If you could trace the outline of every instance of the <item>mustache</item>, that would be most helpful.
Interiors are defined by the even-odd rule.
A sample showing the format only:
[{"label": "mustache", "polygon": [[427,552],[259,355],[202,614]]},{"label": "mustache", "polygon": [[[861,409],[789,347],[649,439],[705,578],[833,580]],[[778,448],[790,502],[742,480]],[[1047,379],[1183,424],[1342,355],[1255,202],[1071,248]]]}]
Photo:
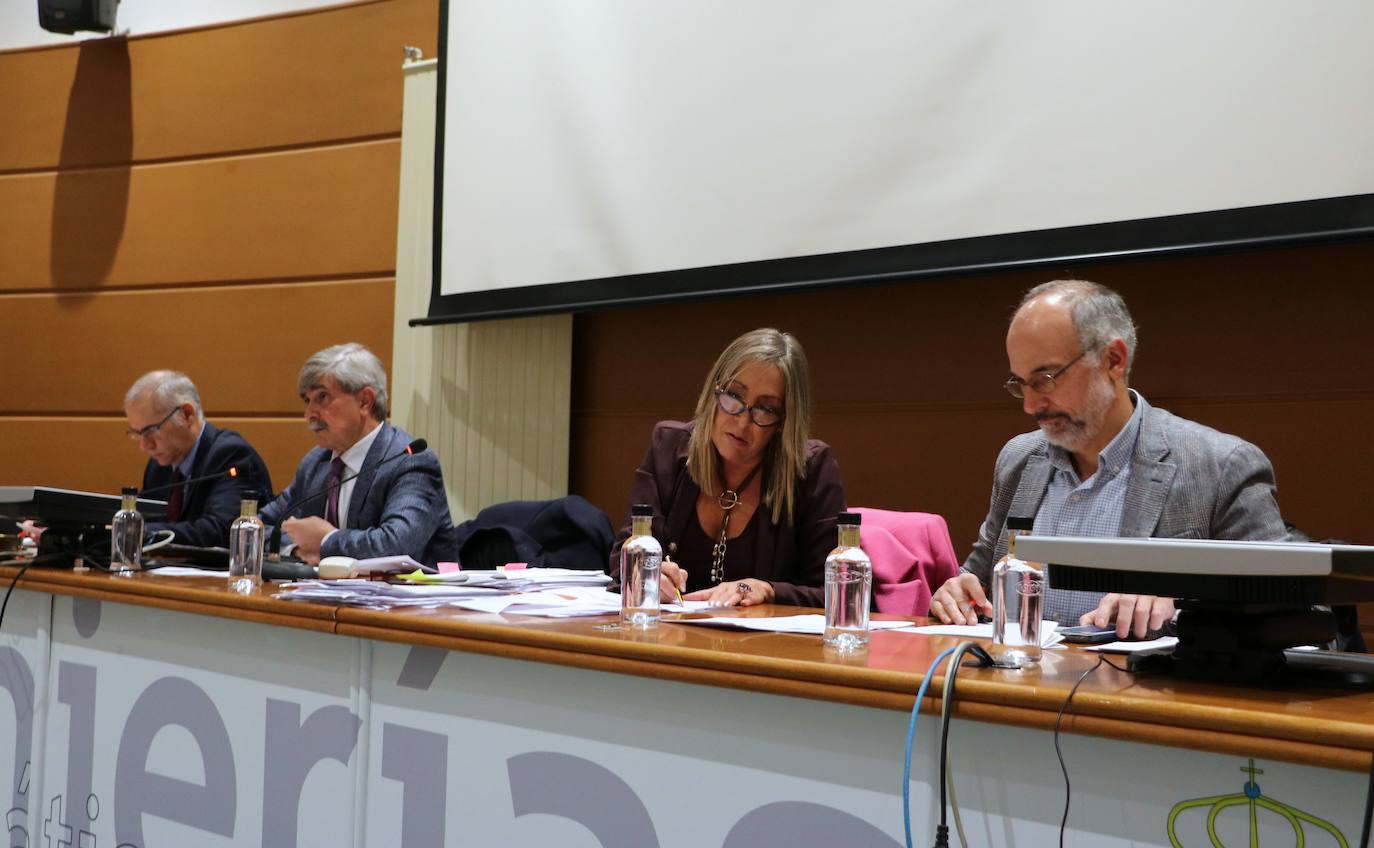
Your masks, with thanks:
[{"label": "mustache", "polygon": [[1072,421],[1069,415],[1063,412],[1038,412],[1033,415],[1035,421],[1040,422],[1057,419],[1062,419],[1068,421]]},{"label": "mustache", "polygon": [[307,428],[312,432],[319,432],[327,429],[327,425],[322,421],[309,421],[307,424]]}]

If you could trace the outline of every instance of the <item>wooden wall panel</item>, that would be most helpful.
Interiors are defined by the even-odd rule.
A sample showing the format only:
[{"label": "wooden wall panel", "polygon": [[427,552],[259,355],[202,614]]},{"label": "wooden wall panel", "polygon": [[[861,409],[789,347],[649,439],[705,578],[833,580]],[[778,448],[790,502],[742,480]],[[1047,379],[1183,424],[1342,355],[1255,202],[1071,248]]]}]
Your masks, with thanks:
[{"label": "wooden wall panel", "polygon": [[[0,417],[0,466],[3,470],[3,485],[42,485],[117,494],[122,486],[139,485],[147,458],[125,434],[126,422],[122,417],[105,416],[97,417]],[[207,417],[217,425],[237,430],[258,450],[268,464],[274,488],[278,492],[288,484],[300,459],[315,443],[300,416],[288,418],[259,418],[221,417],[207,411]]]},{"label": "wooden wall panel", "polygon": [[[1374,544],[1374,524],[1365,508],[1364,479],[1374,467],[1374,452],[1366,423],[1374,409],[1374,376],[1365,328],[1374,308],[1368,270],[1374,263],[1374,244],[1358,243],[1130,263],[1103,263],[1062,271],[964,277],[907,284],[630,309],[576,317],[571,487],[619,519],[625,514],[632,470],[642,458],[654,420],[689,417],[708,367],[729,339],[756,326],[777,326],[798,334],[811,357],[816,435],[835,446],[851,504],[939,512],[947,517],[959,556],[966,555],[986,511],[995,456],[1008,437],[1032,428],[1028,419],[1000,386],[1006,375],[1005,324],[1024,288],[1065,274],[1099,280],[1123,292],[1140,327],[1139,359],[1131,383],[1156,405],[1255,441],[1274,461],[1284,515],[1316,535]],[[654,328],[647,346],[642,327]]]},{"label": "wooden wall panel", "polygon": [[0,290],[79,289],[216,281],[392,275],[395,263],[396,188],[399,171],[399,141],[390,140],[154,165],[0,177]]},{"label": "wooden wall panel", "polygon": [[0,407],[0,483],[39,483],[108,492],[137,479],[144,458],[122,434],[121,395],[136,375],[156,367],[181,368],[197,380],[210,419],[243,431],[266,456],[278,486],[284,486],[302,453],[313,443],[299,418],[294,376],[306,355],[326,345],[354,339],[391,358],[403,45],[434,52],[437,26],[437,0],[370,0],[355,4],[195,30],[0,53],[0,316],[6,320],[6,364],[19,379]]},{"label": "wooden wall panel", "polygon": [[5,104],[5,125],[23,130],[0,132],[0,172],[143,161],[303,145],[397,133],[400,123],[402,46],[413,44],[430,56],[436,52],[437,0],[374,0],[350,6],[141,38],[91,40],[69,47],[0,52],[0,103]]},{"label": "wooden wall panel", "polygon": [[208,412],[294,415],[302,408],[296,390],[296,374],[308,355],[328,345],[348,341],[361,341],[386,361],[390,356],[393,280],[384,278],[370,280],[108,292],[98,296],[0,295],[0,308],[12,328],[5,339],[6,360],[15,373],[45,376],[29,382],[25,392],[8,394],[0,404],[2,414],[120,413],[124,392],[138,376],[158,366],[184,370],[196,383]]}]

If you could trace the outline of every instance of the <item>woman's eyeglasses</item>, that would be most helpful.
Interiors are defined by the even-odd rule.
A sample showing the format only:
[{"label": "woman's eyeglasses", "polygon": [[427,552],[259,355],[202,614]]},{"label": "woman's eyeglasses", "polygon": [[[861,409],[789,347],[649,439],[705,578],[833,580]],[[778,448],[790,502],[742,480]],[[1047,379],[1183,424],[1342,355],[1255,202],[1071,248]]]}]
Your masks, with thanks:
[{"label": "woman's eyeglasses", "polygon": [[770,405],[761,404],[750,406],[733,391],[727,388],[718,387],[714,390],[718,409],[728,415],[735,416],[747,411],[752,422],[759,427],[766,428],[777,426],[783,419],[784,415],[782,410]]}]

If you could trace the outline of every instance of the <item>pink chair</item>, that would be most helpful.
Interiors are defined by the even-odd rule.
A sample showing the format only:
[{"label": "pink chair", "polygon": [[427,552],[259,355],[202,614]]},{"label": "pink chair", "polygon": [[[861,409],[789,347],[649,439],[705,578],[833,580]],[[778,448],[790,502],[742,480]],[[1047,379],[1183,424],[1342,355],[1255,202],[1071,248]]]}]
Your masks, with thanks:
[{"label": "pink chair", "polygon": [[862,516],[861,544],[872,560],[874,568],[874,594],[877,611],[901,615],[924,616],[928,614],[932,592],[959,571],[946,521],[940,515],[920,512],[902,512],[870,508],[852,508]]}]

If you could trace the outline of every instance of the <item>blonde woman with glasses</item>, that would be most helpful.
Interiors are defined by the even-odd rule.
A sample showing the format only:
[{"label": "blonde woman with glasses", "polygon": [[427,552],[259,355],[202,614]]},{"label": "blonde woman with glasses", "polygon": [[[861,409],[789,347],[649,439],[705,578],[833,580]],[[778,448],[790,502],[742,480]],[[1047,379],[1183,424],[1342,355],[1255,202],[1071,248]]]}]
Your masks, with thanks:
[{"label": "blonde woman with glasses", "polygon": [[[653,532],[667,553],[662,571],[661,598],[703,600],[722,606],[746,606],[766,603],[823,606],[823,560],[836,543],[836,517],[846,506],[837,463],[828,444],[809,438],[810,402],[808,367],[802,347],[794,336],[767,327],[746,333],[726,346],[705,381],[692,422],[658,422],[644,460],[635,473],[630,502],[654,507]],[[609,572],[618,579],[620,547],[631,532],[628,517],[613,546]]]}]

